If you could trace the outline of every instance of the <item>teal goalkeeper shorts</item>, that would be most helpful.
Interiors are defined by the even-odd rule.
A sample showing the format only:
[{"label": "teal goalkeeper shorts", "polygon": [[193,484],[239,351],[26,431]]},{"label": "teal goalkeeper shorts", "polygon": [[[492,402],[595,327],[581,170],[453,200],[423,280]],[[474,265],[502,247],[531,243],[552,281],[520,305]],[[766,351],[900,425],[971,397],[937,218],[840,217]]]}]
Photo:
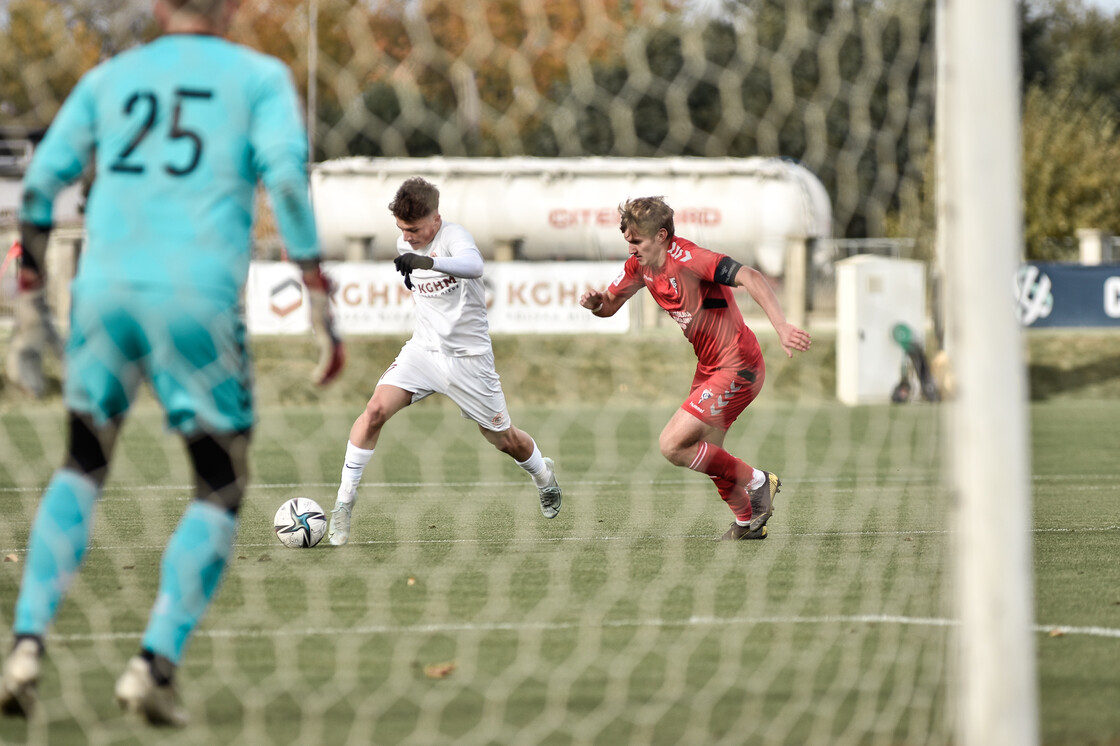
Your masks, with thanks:
[{"label": "teal goalkeeper shorts", "polygon": [[197,432],[222,433],[247,430],[253,425],[252,370],[243,316],[238,306],[184,291],[116,288],[98,292],[75,292],[71,312],[71,329],[66,351],[65,403],[71,411],[91,414],[98,426],[127,414],[141,381],[147,381],[165,410],[168,428],[189,436]]}]

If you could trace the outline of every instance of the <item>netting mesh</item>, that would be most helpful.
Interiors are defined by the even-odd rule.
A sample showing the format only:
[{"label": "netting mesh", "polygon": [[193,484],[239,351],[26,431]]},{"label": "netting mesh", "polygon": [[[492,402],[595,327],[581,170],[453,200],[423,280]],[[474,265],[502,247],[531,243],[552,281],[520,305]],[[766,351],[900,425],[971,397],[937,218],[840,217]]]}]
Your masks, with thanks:
[{"label": "netting mesh", "polygon": [[[194,723],[181,733],[151,733],[119,718],[109,688],[138,642],[153,597],[162,547],[192,493],[185,457],[147,398],[128,425],[102,502],[92,550],[53,630],[42,688],[43,715],[26,726],[0,721],[0,740],[47,743],[948,743],[945,513],[938,414],[931,407],[850,408],[836,404],[831,318],[813,317],[814,351],[788,362],[756,307],[749,321],[763,343],[769,369],[764,393],[729,432],[726,449],[784,479],[769,540],[734,547],[714,541],[730,518],[707,478],[670,466],[658,452],[658,434],[686,393],[693,366],[690,349],[672,323],[649,324],[632,334],[599,338],[532,334],[496,338],[497,364],[514,419],[556,460],[566,499],[560,518],[544,521],[531,483],[508,458],[490,448],[452,404],[433,398],[403,412],[387,426],[360,490],[351,547],[286,550],[271,536],[271,518],[282,499],[304,494],[331,508],[349,426],[404,338],[352,339],[350,371],[333,391],[313,392],[305,382],[313,352],[303,339],[255,341],[261,418],[253,446],[253,476],[227,581],[187,653],[180,684]],[[903,0],[742,0],[734,2],[491,0],[470,3],[244,0],[233,37],[288,61],[309,107],[315,161],[351,156],[770,156],[796,159],[820,177],[832,201],[834,235],[849,238],[905,236],[928,248],[927,170],[932,111],[932,3]],[[12,0],[0,14],[0,116],[6,126],[31,130],[46,126],[77,76],[100,58],[155,32],[142,7],[133,4]],[[64,451],[62,409],[55,384],[40,403],[5,389],[0,421],[0,494],[10,518],[0,524],[0,548],[13,559],[0,571],[0,623],[9,627],[29,527],[43,485]]]},{"label": "netting mesh", "polygon": [[[376,6],[373,13],[349,3],[322,2],[318,5],[321,43],[315,128],[317,155],[328,159],[344,155],[609,156],[778,156],[798,159],[820,176],[835,197],[838,232],[855,236],[882,235],[888,219],[917,188],[929,137],[932,102],[931,5],[902,2],[804,2],[648,3],[475,2],[463,8],[441,3]],[[269,47],[270,30],[263,22],[252,26],[257,42]]]},{"label": "netting mesh", "polygon": [[[473,3],[246,0],[233,37],[289,61],[303,94],[310,98],[316,160],[354,155],[575,156],[774,156],[798,159],[821,177],[835,200],[838,234],[857,237],[884,235],[891,216],[904,217],[920,196],[932,114],[932,4],[889,0],[740,0],[648,3],[600,0],[580,3],[495,1]],[[155,32],[142,13],[123,0],[107,3],[14,0],[7,11],[0,100],[7,126],[45,127],[77,77],[100,58]]]},{"label": "netting mesh", "polygon": [[[533,393],[533,377],[505,376],[515,418],[558,463],[566,501],[560,517],[548,523],[537,512],[535,491],[524,475],[482,441],[454,407],[430,400],[390,422],[360,489],[351,544],[344,549],[282,549],[269,530],[273,511],[287,497],[306,494],[329,506],[353,408],[335,402],[263,407],[254,452],[255,483],[246,501],[228,579],[189,649],[180,682],[195,724],[178,736],[139,732],[160,742],[321,743],[672,743],[949,742],[945,695],[949,628],[944,597],[947,550],[934,409],[842,408],[808,394],[793,401],[776,392],[754,406],[728,437],[728,449],[783,475],[784,485],[767,542],[733,547],[713,540],[726,526],[726,510],[704,478],[669,467],[655,450],[656,433],[672,412],[675,383],[655,397],[620,393],[601,405],[530,405],[517,392]],[[159,414],[143,402],[130,425],[101,507],[93,547],[54,629],[42,691],[45,720],[33,722],[29,737],[83,736],[95,744],[138,735],[114,713],[108,687],[137,644],[153,596],[159,553],[193,490],[178,446],[160,433]],[[5,452],[26,454],[28,467],[10,469],[5,492],[17,518],[3,525],[0,544],[19,558],[40,485],[62,444],[59,417],[45,409],[2,417]],[[533,341],[502,339],[499,370],[516,372],[512,357],[533,355]],[[557,376],[577,376],[582,363],[556,357]],[[2,580],[13,598],[18,565],[9,564]],[[264,397],[281,398],[274,381],[261,380]]]}]

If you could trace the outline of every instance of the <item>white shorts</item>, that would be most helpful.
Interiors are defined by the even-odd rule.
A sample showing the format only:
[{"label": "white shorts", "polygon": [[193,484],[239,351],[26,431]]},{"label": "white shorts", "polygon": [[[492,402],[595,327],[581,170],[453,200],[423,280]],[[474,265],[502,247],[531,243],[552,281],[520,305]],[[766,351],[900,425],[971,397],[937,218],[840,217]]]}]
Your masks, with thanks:
[{"label": "white shorts", "polygon": [[492,351],[479,355],[455,356],[405,345],[395,360],[379,379],[378,385],[386,384],[412,392],[412,404],[436,392],[445,395],[458,405],[464,417],[472,420],[488,430],[499,432],[509,428],[511,423],[499,377],[496,370]]}]

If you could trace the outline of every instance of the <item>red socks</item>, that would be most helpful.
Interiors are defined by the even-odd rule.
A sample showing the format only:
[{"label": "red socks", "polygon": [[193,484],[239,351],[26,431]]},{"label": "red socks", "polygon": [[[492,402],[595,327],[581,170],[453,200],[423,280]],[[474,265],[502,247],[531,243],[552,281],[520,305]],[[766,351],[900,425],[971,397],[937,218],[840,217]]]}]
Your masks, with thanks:
[{"label": "red socks", "polygon": [[745,488],[753,477],[753,468],[720,447],[706,442],[699,442],[697,454],[688,468],[695,471],[706,474],[712,479],[721,497],[729,506],[739,521],[749,521],[752,515],[750,500]]}]

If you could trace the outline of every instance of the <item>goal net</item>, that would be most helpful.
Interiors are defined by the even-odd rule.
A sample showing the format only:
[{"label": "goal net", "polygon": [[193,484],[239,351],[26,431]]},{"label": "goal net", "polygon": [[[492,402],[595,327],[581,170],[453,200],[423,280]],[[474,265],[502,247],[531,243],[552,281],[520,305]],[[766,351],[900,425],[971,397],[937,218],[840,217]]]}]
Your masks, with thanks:
[{"label": "goal net", "polygon": [[[676,2],[244,0],[232,36],[288,62],[305,99],[318,190],[333,168],[355,177],[316,208],[358,302],[378,309],[371,329],[350,318],[348,371],[332,389],[310,387],[313,347],[305,335],[259,332],[253,337],[259,417],[251,454],[252,478],[225,584],[188,648],[178,682],[193,723],[181,733],[154,733],[121,718],[110,696],[112,683],[138,645],[154,595],[162,548],[194,492],[185,456],[149,395],[141,398],[122,435],[87,557],[48,639],[39,718],[0,721],[0,741],[43,743],[831,743],[950,743],[954,738],[954,610],[950,467],[941,408],[924,399],[916,365],[886,326],[873,377],[890,381],[856,404],[837,401],[844,295],[838,262],[858,253],[922,268],[915,339],[930,358],[944,341],[923,297],[936,285],[934,183],[935,7],[907,0],[699,0]],[[361,484],[349,546],[288,550],[273,535],[271,518],[284,499],[304,495],[332,508],[349,428],[408,334],[407,317],[381,307],[398,301],[378,222],[410,164],[446,189],[440,213],[476,233],[494,283],[492,325],[497,365],[513,420],[555,461],[564,496],[559,517],[545,521],[531,480],[448,401],[433,397],[404,410],[386,426]],[[584,328],[569,287],[612,280],[627,253],[613,208],[628,197],[657,195],[683,209],[677,232],[759,266],[764,242],[778,240],[779,259],[764,270],[789,313],[814,336],[811,351],[787,358],[763,312],[743,293],[737,297],[766,357],[763,392],[726,434],[727,451],[783,479],[766,542],[719,542],[732,517],[706,476],[670,465],[659,452],[658,435],[689,392],[695,360],[676,323],[639,296],[620,327]],[[45,127],[78,77],[99,60],[155,33],[144,3],[13,0],[0,13],[0,115],[9,141]],[[0,393],[0,494],[8,510],[0,529],[0,627],[10,628],[31,518],[65,446],[59,363],[48,358],[46,394],[32,400],[7,381]],[[728,172],[705,175],[702,164],[732,159],[806,172],[826,197],[825,228],[725,236],[739,214],[777,214],[776,175],[741,200]],[[518,220],[542,208],[534,190],[562,183],[597,196],[554,219],[574,222],[587,249],[535,244]],[[81,213],[75,209],[51,249],[63,275],[80,249]],[[514,172],[510,161],[587,159],[593,173]],[[262,201],[257,256],[264,269],[280,251]],[[65,330],[66,290],[57,283],[50,296]],[[10,209],[0,215],[5,250],[16,229]],[[333,222],[372,216],[373,226],[342,230]],[[717,205],[722,225],[705,224],[704,207]],[[5,303],[15,292],[10,268],[2,279]],[[463,174],[489,163],[491,181]],[[18,152],[0,177],[18,179]],[[802,188],[801,212],[812,212],[813,194]],[[517,299],[534,308],[502,316]]]}]

